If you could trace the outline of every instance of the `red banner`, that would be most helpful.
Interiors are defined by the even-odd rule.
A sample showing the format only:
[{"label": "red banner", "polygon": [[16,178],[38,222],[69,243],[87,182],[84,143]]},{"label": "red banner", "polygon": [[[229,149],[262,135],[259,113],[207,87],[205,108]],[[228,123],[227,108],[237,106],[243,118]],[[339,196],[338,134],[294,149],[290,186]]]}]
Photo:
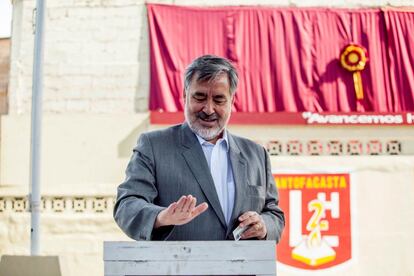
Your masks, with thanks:
[{"label": "red banner", "polygon": [[351,184],[349,174],[337,173],[310,173],[282,174],[278,173],[274,175],[276,185],[279,191],[281,208],[285,211],[286,226],[277,249],[278,262],[291,268],[306,270],[319,270],[337,266],[352,259],[351,200],[350,192]]},{"label": "red banner", "polygon": [[[232,61],[239,71],[240,81],[234,108],[235,112],[254,112],[263,113],[286,112],[401,112],[414,111],[414,55],[413,46],[414,12],[409,10],[296,8],[244,7],[189,7],[148,4],[151,76],[150,85],[150,111],[177,112],[183,111],[183,76],[186,66],[196,57],[205,54],[214,54],[226,57]],[[355,93],[355,75],[341,67],[339,59],[344,47],[350,44],[359,45],[368,51],[369,60],[357,77],[358,91],[363,91],[363,98]]]}]

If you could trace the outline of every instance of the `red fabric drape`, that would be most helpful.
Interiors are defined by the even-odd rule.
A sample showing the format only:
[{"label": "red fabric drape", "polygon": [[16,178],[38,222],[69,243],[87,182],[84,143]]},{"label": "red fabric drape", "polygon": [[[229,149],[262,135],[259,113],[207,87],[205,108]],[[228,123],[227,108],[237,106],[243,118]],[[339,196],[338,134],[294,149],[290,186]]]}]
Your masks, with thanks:
[{"label": "red fabric drape", "polygon": [[389,61],[391,93],[393,101],[391,106],[393,111],[410,111],[414,110],[414,11],[385,10],[384,12],[386,25],[388,32],[388,38],[387,42],[389,46]]},{"label": "red fabric drape", "polygon": [[[233,61],[239,71],[240,82],[236,97],[235,110],[243,112],[272,112],[285,111],[289,112],[310,111],[346,112],[355,111],[414,111],[413,54],[414,37],[408,31],[414,27],[413,20],[414,12],[384,11],[378,9],[356,10],[332,9],[310,9],[241,7],[199,8],[148,4],[148,10],[150,33],[151,68],[150,109],[171,112],[182,111],[183,74],[186,66],[194,58],[203,54],[214,54],[226,57]],[[350,43],[355,43],[363,46],[368,50],[369,60],[365,70],[361,73],[365,98],[357,103],[354,88],[352,74],[344,70],[339,63],[339,56],[343,48]]]}]

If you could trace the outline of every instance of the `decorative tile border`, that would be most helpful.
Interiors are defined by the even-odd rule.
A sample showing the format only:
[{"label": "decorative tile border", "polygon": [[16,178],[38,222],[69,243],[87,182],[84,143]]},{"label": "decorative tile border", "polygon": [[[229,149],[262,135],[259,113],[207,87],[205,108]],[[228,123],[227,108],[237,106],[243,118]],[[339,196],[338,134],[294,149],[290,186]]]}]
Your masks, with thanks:
[{"label": "decorative tile border", "polygon": [[[41,209],[42,213],[112,213],[113,207],[115,203],[115,196],[76,196],[72,197],[68,196],[47,196],[41,198]],[[9,196],[5,197],[0,197],[0,213],[7,212],[14,212],[18,213],[29,212],[29,202],[28,197],[18,197]]]},{"label": "decorative tile border", "polygon": [[309,140],[305,141],[299,140],[290,140],[284,141],[278,140],[274,140],[266,142],[256,141],[265,147],[271,156],[318,156],[322,155],[341,156],[376,155],[402,155],[402,142],[398,140],[389,140],[385,141],[377,140],[356,140],[358,139],[350,140],[318,140]]}]

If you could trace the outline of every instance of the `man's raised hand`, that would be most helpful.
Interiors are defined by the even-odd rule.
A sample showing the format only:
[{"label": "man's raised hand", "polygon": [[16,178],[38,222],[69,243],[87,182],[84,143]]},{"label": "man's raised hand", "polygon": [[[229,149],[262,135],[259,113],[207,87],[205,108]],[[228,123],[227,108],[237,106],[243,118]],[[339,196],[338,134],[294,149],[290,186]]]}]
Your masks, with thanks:
[{"label": "man's raised hand", "polygon": [[168,207],[160,212],[157,217],[155,221],[154,227],[157,228],[162,226],[173,225],[181,225],[185,224],[189,222],[202,213],[207,210],[208,204],[204,202],[196,206],[196,198],[191,195],[186,195],[188,196],[183,196],[176,202],[171,203]]}]

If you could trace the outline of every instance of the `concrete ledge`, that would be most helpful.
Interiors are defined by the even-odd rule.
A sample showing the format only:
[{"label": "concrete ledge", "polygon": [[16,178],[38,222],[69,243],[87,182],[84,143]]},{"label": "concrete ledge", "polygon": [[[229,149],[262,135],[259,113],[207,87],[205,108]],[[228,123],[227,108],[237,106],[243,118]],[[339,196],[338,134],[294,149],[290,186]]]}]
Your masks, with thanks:
[{"label": "concrete ledge", "polygon": [[[148,113],[130,115],[108,115],[74,114],[45,114],[43,118],[42,134],[41,167],[41,179],[42,187],[46,187],[50,193],[62,192],[62,189],[74,193],[94,192],[100,189],[109,190],[103,187],[122,181],[126,165],[132,153],[132,149],[135,144],[140,133],[148,129]],[[27,189],[29,180],[30,148],[30,116],[7,115],[1,117],[0,174],[0,187],[14,187],[19,186]]]},{"label": "concrete ledge", "polygon": [[36,276],[40,275],[45,276],[61,276],[61,270],[58,256],[21,256],[5,255],[1,257],[0,266],[0,275],[9,276]]}]

